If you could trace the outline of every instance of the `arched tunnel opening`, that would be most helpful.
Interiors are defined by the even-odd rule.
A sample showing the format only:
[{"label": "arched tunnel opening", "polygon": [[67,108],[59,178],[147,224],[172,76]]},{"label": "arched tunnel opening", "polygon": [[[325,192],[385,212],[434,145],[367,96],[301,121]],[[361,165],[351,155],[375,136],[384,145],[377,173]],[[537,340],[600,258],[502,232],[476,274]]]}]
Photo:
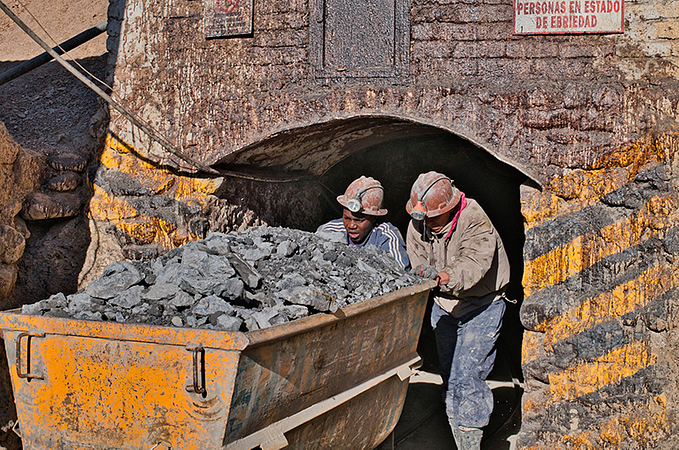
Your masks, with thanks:
[{"label": "arched tunnel opening", "polygon": [[[497,432],[510,420],[516,420],[520,405],[522,327],[519,320],[519,309],[524,296],[522,286],[524,230],[520,204],[520,186],[532,180],[516,168],[503,162],[470,141],[442,129],[398,120],[381,118],[358,118],[309,127],[283,133],[249,147],[237,156],[221,161],[220,167],[262,174],[295,174],[286,183],[240,180],[233,180],[224,184],[218,195],[232,203],[244,205],[269,225],[290,227],[313,231],[321,224],[341,216],[343,210],[336,200],[351,182],[362,175],[373,177],[381,182],[385,190],[386,220],[395,225],[404,237],[410,218],[405,209],[411,186],[419,174],[433,170],[451,177],[457,187],[469,197],[476,199],[484,209],[502,237],[511,264],[511,277],[506,296],[517,303],[508,302],[498,346],[496,365],[489,379],[509,381],[500,387],[509,391],[496,397],[496,407],[485,435]],[[430,300],[417,349],[423,361],[422,369],[436,373],[438,369],[435,341],[429,320]],[[283,156],[285,148],[294,155]]]}]

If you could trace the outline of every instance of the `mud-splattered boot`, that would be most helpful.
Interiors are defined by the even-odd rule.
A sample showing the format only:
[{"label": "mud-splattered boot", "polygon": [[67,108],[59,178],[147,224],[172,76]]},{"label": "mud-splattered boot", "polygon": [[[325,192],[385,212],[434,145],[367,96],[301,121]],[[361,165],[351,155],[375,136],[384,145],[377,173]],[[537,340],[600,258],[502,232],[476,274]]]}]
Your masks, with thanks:
[{"label": "mud-splattered boot", "polygon": [[483,430],[477,428],[465,427],[459,426],[461,427],[452,427],[453,434],[458,450],[480,450],[481,446],[481,442],[483,435]]}]

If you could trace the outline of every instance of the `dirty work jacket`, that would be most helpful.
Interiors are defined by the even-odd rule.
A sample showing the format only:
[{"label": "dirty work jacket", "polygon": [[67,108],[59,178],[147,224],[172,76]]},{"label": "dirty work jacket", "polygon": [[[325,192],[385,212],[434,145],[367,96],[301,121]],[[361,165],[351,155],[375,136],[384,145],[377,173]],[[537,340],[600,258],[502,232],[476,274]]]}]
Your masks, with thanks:
[{"label": "dirty work jacket", "polygon": [[434,300],[445,311],[458,318],[499,298],[509,280],[510,268],[506,252],[502,240],[484,211],[474,199],[467,199],[467,205],[461,212],[457,223],[449,239],[445,239],[450,230],[452,220],[439,234],[435,234],[420,221],[411,220],[407,231],[406,242],[408,254],[413,267],[423,264],[431,265],[439,271],[445,271],[450,277],[449,283],[434,291]]},{"label": "dirty work jacket", "polygon": [[[391,254],[396,260],[400,266],[406,270],[410,270],[411,267],[403,239],[398,229],[389,222],[382,222],[374,226],[370,233],[363,242],[357,246],[371,245],[375,246]],[[343,234],[345,242],[349,245],[356,245],[351,242],[341,219],[335,219],[319,227],[316,232],[326,232],[339,233]]]}]

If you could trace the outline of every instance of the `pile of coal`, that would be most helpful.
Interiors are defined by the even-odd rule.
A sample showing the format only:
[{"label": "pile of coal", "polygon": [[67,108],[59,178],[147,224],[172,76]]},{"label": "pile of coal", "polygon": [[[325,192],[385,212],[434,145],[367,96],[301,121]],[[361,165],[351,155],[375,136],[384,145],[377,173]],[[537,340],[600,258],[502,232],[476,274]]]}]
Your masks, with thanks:
[{"label": "pile of coal", "polygon": [[338,308],[423,282],[418,276],[404,271],[389,254],[373,246],[359,248],[348,245],[336,234],[307,232],[277,227],[263,226],[236,233],[212,233],[207,238],[189,243],[153,260],[117,261],[107,267],[100,278],[93,281],[83,290],[68,296],[61,293],[21,309],[24,314],[103,321],[236,331],[253,331],[297,319],[319,312],[335,312]]}]

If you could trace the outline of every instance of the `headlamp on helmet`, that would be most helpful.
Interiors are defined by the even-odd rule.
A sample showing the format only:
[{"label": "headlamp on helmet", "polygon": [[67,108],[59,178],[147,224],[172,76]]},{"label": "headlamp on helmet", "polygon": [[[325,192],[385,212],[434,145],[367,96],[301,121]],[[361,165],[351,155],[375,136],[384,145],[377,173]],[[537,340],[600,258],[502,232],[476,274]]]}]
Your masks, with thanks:
[{"label": "headlamp on helmet", "polygon": [[421,221],[426,217],[427,213],[426,201],[426,197],[431,188],[438,182],[442,180],[448,180],[452,186],[452,181],[448,176],[443,176],[438,178],[431,182],[418,198],[416,204],[412,208],[410,212],[410,216],[415,220]]},{"label": "headlamp on helmet", "polygon": [[356,193],[354,197],[348,200],[346,206],[349,211],[356,213],[362,210],[363,206],[361,200],[363,196],[368,190],[376,188],[384,190],[382,186],[378,185],[370,186],[366,188],[360,190]]}]

